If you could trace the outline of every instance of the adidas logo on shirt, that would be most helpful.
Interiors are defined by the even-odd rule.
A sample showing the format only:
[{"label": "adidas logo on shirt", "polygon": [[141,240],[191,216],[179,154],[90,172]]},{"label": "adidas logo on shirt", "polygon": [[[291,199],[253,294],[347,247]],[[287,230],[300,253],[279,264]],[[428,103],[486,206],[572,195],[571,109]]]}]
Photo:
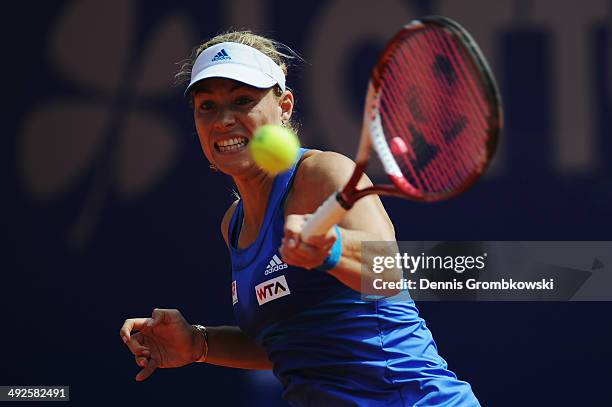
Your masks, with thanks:
[{"label": "adidas logo on shirt", "polygon": [[225,50],[226,49],[223,49],[217,53],[213,58],[211,62],[213,62],[223,60],[231,60],[231,58]]},{"label": "adidas logo on shirt", "polygon": [[269,275],[279,270],[281,270],[287,268],[288,266],[286,263],[282,262],[280,258],[275,254],[271,260],[270,261],[264,273],[265,275]]}]

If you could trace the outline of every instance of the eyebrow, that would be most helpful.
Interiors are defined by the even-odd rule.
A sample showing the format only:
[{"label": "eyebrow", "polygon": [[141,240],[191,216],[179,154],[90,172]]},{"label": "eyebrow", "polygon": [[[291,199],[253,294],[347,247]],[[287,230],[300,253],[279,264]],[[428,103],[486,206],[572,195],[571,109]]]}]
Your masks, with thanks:
[{"label": "eyebrow", "polygon": [[[211,90],[205,87],[199,87],[195,89],[194,94],[202,93],[209,94],[213,93]],[[238,89],[247,87],[247,85],[242,83],[238,83],[230,88],[230,92],[232,92]]]}]

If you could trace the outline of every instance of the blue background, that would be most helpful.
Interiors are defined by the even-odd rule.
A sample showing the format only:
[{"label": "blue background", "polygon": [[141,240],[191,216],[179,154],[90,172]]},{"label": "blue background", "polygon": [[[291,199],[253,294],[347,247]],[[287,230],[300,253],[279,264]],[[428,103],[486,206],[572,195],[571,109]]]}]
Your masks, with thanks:
[{"label": "blue background", "polygon": [[[149,315],[153,307],[180,309],[189,322],[209,325],[233,324],[228,256],[218,229],[220,220],[231,199],[231,179],[210,171],[200,149],[188,107],[169,77],[167,89],[149,97],[132,97],[130,83],[138,77],[143,52],[156,28],[172,15],[190,27],[189,47],[232,25],[223,2],[132,2],[129,22],[133,35],[118,87],[108,91],[71,79],[54,56],[54,42],[64,17],[75,9],[72,2],[62,1],[37,4],[20,3],[4,11],[3,36],[9,40],[4,51],[4,122],[8,124],[2,139],[3,170],[2,252],[0,296],[0,385],[70,385],[74,405],[106,405],[117,402],[186,405],[283,405],[279,387],[268,375],[205,365],[158,371],[142,384],[133,380],[138,369],[117,334],[125,318]],[[555,76],[555,32],[549,25],[515,23],[501,27],[493,38],[506,114],[504,165],[463,195],[449,202],[426,204],[389,199],[383,200],[396,228],[398,240],[612,240],[612,154],[610,35],[612,2],[606,11],[588,27],[587,44],[592,67],[586,73],[593,125],[587,141],[593,144],[597,166],[565,170],[556,163],[553,145],[559,120],[554,101],[559,84]],[[469,381],[484,406],[547,405],[612,406],[611,302],[521,303],[418,303],[442,355],[459,376]],[[60,157],[79,153],[60,137],[61,123],[40,134],[30,129],[37,113],[68,100],[94,105],[109,114],[111,124],[91,159],[69,181],[44,194],[44,172],[54,170],[31,160],[48,152],[23,140],[50,140],[48,154]],[[168,136],[175,153],[159,174],[141,188],[121,188],[115,165],[126,117],[140,108],[172,125]],[[267,19],[262,31],[292,46],[309,61],[308,51],[316,21],[335,3],[262,1],[258,4]],[[287,79],[298,97],[298,117],[303,126],[301,137],[305,145],[324,148],[331,137],[343,139],[351,156],[356,134],[329,134],[318,124],[306,82],[314,67],[301,63]],[[358,125],[369,70],[385,42],[365,39],[354,47],[343,82],[337,85]],[[440,2],[403,1],[417,16],[440,12]],[[473,1],[465,2],[467,14],[481,13]],[[91,225],[79,239],[71,238],[83,223]],[[519,11],[535,2],[510,1]],[[147,156],[147,134],[141,139],[143,156]],[[171,46],[166,62],[175,63],[173,51]],[[85,2],[82,7],[101,7],[99,3]],[[115,22],[110,19],[104,25],[112,32]]]}]

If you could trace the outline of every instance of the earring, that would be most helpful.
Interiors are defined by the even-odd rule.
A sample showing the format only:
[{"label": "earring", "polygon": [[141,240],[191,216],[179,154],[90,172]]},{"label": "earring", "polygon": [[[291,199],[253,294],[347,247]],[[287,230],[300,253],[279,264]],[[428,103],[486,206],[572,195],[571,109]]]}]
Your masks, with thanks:
[{"label": "earring", "polygon": [[219,171],[217,167],[213,164],[210,164],[209,167],[213,172],[217,172]]}]

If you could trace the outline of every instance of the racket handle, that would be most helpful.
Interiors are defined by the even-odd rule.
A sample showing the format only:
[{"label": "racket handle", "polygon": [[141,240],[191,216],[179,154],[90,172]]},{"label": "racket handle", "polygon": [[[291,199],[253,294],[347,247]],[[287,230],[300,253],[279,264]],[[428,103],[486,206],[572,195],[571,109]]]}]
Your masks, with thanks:
[{"label": "racket handle", "polygon": [[302,230],[302,237],[305,242],[312,236],[321,236],[326,234],[331,227],[341,221],[348,210],[341,206],[337,199],[339,192],[334,192],[314,213],[306,222]]}]

